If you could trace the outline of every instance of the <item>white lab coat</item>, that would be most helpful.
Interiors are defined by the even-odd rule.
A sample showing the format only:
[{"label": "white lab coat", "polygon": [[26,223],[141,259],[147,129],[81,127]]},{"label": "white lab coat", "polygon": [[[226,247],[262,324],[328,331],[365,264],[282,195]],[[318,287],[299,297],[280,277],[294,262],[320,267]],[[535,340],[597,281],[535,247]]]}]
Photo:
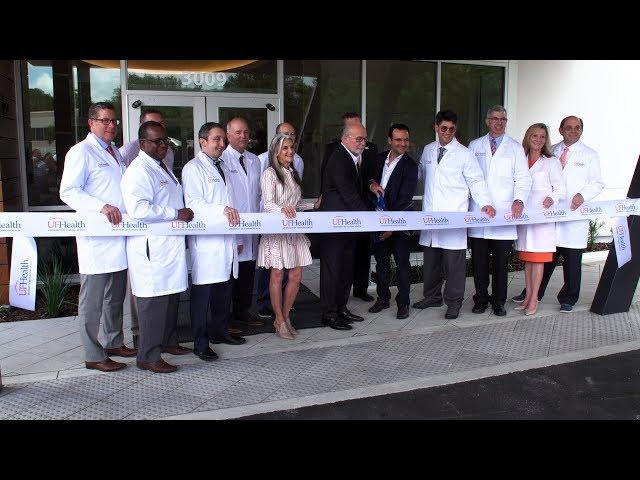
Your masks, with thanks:
[{"label": "white lab coat", "polygon": [[[469,205],[469,191],[481,206],[490,205],[490,197],[484,177],[475,157],[470,150],[462,145],[455,138],[445,147],[446,151],[439,164],[437,160],[440,143],[436,141],[425,146],[420,161],[419,175],[424,182],[424,189],[422,211],[446,211],[467,212]],[[431,230],[423,230],[420,235],[419,244],[426,246],[455,250],[467,249],[467,228],[459,229]]]},{"label": "white lab coat", "polygon": [[[221,158],[228,168],[231,191],[232,206],[242,213],[257,213],[261,212],[260,161],[256,155],[246,150],[242,153],[245,158],[246,175],[239,161],[240,153],[229,145],[222,154]],[[243,245],[243,250],[238,258],[239,262],[256,260],[258,249],[258,235],[254,234],[236,235],[237,245]]]},{"label": "white lab coat", "polygon": [[[568,209],[575,194],[580,193],[583,197],[585,203],[591,201],[600,194],[605,185],[601,175],[599,156],[597,152],[579,141],[569,147],[569,157],[563,171],[566,188],[566,196],[561,206]],[[582,249],[586,248],[589,224],[588,219],[568,222],[557,222],[556,227],[556,245],[560,247]],[[553,146],[553,154],[560,159],[565,144],[561,142]]]},{"label": "white lab coat", "polygon": [[[187,289],[187,272],[185,239],[183,235],[173,236],[147,235],[149,236],[127,236],[127,250],[131,286],[133,294],[138,297],[153,297],[182,292]],[[159,165],[157,161],[141,151],[124,173],[121,184],[122,195],[130,217],[147,223],[170,222],[177,218],[178,210],[184,207],[182,188],[173,174],[169,176]]]},{"label": "white lab coat", "polygon": [[[560,200],[564,198],[566,193],[561,164],[556,157],[547,157],[541,156],[530,169],[533,182],[530,194],[526,202],[527,208],[533,211],[544,209],[543,202],[546,197],[550,197],[554,202],[552,208],[557,208]],[[555,235],[556,223],[542,223],[542,224],[524,225],[517,225],[518,238],[516,242],[516,250],[531,252],[556,252]]]},{"label": "white lab coat", "polygon": [[[203,151],[185,165],[182,171],[182,179],[186,206],[194,211],[195,219],[206,214],[224,217],[224,208],[231,205],[229,182],[225,183],[212,161]],[[186,237],[190,253],[192,284],[199,285],[217,283],[229,280],[232,273],[235,279],[238,275],[238,269],[237,246],[234,235],[190,235]],[[227,167],[223,163],[221,167],[227,179],[230,175]]]},{"label": "white lab coat", "polygon": [[[105,149],[101,145],[93,134],[89,133],[85,139],[72,147],[65,156],[65,166],[59,190],[61,200],[78,212],[100,212],[106,203],[119,208],[122,214],[126,212],[120,189],[120,183],[125,166],[117,148],[112,147],[118,161]],[[125,243],[125,237],[114,236],[110,237],[76,237],[79,268],[80,274],[99,274],[120,271],[127,268],[127,259]]]},{"label": "white lab coat", "polygon": [[[528,167],[527,159],[521,144],[505,134],[494,155],[491,155],[490,136],[488,134],[471,142],[468,147],[474,154],[483,173],[492,199],[491,205],[498,210],[510,210],[514,200],[519,199],[526,205],[532,182]],[[477,238],[508,240],[515,240],[517,236],[516,224],[496,227],[475,227],[467,229],[469,236]],[[470,211],[479,211],[483,207],[472,200]]]},{"label": "white lab coat", "polygon": [[[293,166],[297,172],[301,180],[303,178],[304,162],[302,158],[296,153],[294,153]],[[263,173],[269,165],[268,158],[268,152],[264,152],[258,156],[260,161],[261,169],[261,173]]]}]

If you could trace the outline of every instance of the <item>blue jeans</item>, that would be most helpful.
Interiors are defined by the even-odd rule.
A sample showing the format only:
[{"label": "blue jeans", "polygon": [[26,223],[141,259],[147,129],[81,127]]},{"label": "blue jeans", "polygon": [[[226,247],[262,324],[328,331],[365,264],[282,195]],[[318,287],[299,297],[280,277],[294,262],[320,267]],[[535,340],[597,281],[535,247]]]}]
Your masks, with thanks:
[{"label": "blue jeans", "polygon": [[[271,308],[271,303],[269,289],[270,269],[259,267],[256,274],[257,294],[256,304],[260,312],[261,311]],[[288,280],[288,271],[286,268],[283,275],[282,289],[285,290]]]}]

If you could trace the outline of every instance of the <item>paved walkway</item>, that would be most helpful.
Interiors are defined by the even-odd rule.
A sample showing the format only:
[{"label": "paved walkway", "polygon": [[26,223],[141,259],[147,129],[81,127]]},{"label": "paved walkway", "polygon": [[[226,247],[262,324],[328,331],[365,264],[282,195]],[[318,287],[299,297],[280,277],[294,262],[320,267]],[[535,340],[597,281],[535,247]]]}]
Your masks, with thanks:
[{"label": "paved walkway", "polygon": [[[633,349],[640,348],[640,311],[635,302],[629,313],[601,317],[587,312],[604,262],[583,264],[583,282],[580,302],[572,314],[559,314],[555,296],[561,283],[561,268],[556,271],[550,283],[549,292],[536,317],[525,317],[509,308],[507,317],[495,317],[490,311],[482,315],[471,314],[472,279],[468,279],[463,314],[453,322],[444,319],[445,307],[411,311],[411,317],[397,321],[393,307],[375,315],[367,314],[365,321],[346,332],[323,328],[302,330],[296,341],[285,341],[271,334],[249,336],[244,346],[215,345],[221,360],[207,364],[190,355],[169,359],[183,367],[175,374],[161,375],[139,370],[132,366],[120,372],[105,374],[84,369],[76,317],[0,324],[0,366],[5,387],[0,393],[0,419],[67,419],[226,418],[443,384]],[[305,284],[315,291],[318,285],[318,266],[313,264],[305,270]],[[523,286],[522,271],[511,276],[509,295],[518,293]],[[349,306],[356,313],[364,313],[371,304],[354,299]],[[421,298],[421,285],[412,285],[411,302]],[[125,359],[132,365],[136,359]]]}]

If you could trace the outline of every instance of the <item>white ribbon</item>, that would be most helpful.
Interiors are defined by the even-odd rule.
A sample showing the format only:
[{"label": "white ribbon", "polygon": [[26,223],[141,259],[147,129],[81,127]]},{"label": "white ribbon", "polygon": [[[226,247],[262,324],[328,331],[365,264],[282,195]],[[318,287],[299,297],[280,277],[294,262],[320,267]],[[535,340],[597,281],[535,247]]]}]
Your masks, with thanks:
[{"label": "white ribbon", "polygon": [[613,228],[613,236],[617,260],[618,265],[618,269],[630,261],[632,255],[630,237],[627,218],[623,217],[618,217]]},{"label": "white ribbon", "polygon": [[[0,213],[0,237],[14,237],[11,266],[10,288],[10,305],[33,310],[35,306],[35,287],[37,267],[37,251],[33,237],[176,235],[299,233],[360,232],[415,230],[436,230],[456,228],[481,227],[558,222],[592,219],[605,216],[612,217],[623,217],[640,212],[640,199],[627,199],[596,202],[583,205],[575,211],[559,207],[542,210],[524,210],[521,218],[515,219],[509,210],[498,210],[494,219],[481,212],[434,212],[412,211],[298,212],[294,219],[286,219],[283,214],[269,213],[240,213],[240,226],[230,227],[226,217],[210,215],[197,216],[190,222],[176,221],[156,223],[146,223],[123,215],[123,221],[115,226],[110,224],[105,215],[98,213],[37,212],[19,213]],[[629,238],[625,220],[626,237],[621,237],[628,247],[622,255],[631,255]],[[617,251],[619,239],[614,235]],[[624,259],[619,252],[618,260]]]}]

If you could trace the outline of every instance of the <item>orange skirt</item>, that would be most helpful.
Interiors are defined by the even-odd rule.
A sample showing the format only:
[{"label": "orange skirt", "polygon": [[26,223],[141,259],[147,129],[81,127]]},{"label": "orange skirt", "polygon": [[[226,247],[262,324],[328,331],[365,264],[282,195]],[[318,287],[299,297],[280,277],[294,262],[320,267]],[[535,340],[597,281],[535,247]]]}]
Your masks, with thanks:
[{"label": "orange skirt", "polygon": [[518,258],[523,261],[528,262],[542,263],[551,262],[553,259],[553,252],[536,252],[518,251]]}]

